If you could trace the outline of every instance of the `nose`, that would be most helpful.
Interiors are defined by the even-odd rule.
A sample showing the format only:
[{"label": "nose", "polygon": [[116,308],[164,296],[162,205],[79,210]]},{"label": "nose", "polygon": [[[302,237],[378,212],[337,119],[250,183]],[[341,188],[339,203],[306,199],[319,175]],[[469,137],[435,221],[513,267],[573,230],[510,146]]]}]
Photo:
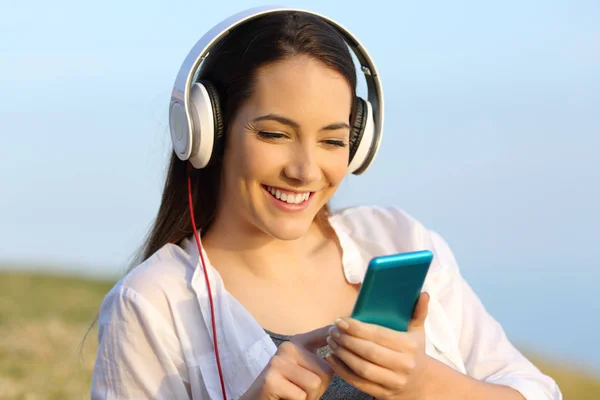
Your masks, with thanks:
[{"label": "nose", "polygon": [[284,173],[289,178],[298,181],[303,184],[309,184],[320,179],[321,175],[321,170],[317,161],[316,149],[311,146],[295,146],[293,150],[289,161],[284,168]]}]

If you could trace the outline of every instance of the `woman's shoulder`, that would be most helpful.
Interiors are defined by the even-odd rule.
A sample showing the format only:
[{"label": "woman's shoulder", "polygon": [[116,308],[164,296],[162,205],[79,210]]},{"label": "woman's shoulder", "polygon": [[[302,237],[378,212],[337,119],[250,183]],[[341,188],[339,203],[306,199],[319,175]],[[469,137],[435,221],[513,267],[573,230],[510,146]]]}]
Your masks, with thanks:
[{"label": "woman's shoulder", "polygon": [[101,308],[100,314],[110,315],[117,307],[135,307],[158,312],[169,320],[170,310],[173,305],[187,297],[193,296],[190,285],[194,271],[194,265],[191,255],[183,247],[173,244],[165,244],[149,257],[131,268],[111,289],[104,298]]},{"label": "woman's shoulder", "polygon": [[450,247],[441,234],[434,230],[430,229],[401,207],[395,206],[357,206],[335,211],[330,220],[333,226],[342,231],[356,244],[365,258],[369,258],[381,255],[426,250],[432,251],[434,255],[434,261],[431,266],[432,274],[442,272],[446,273],[456,269],[457,265]]},{"label": "woman's shoulder", "polygon": [[402,247],[398,250],[410,251],[408,247],[419,247],[423,245],[423,241],[429,236],[429,232],[423,224],[403,209],[396,206],[356,206],[335,211],[332,215],[331,220],[332,224],[346,231],[354,240],[371,242],[375,241],[390,247]]},{"label": "woman's shoulder", "polygon": [[419,224],[419,221],[402,208],[398,206],[386,206],[363,205],[339,209],[332,212],[332,218],[339,219],[351,225],[357,226],[374,223],[382,226],[393,227],[400,225],[410,225]]}]

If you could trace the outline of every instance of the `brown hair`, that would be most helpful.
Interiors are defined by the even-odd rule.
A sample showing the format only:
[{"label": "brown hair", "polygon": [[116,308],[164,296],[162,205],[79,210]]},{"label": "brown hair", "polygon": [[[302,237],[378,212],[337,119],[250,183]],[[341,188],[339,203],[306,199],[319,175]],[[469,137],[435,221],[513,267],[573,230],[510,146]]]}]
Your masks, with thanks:
[{"label": "brown hair", "polygon": [[[343,75],[354,91],[356,87],[356,70],[349,50],[341,34],[326,22],[310,14],[295,12],[277,12],[257,18],[238,27],[222,39],[203,63],[198,79],[209,80],[216,88],[220,96],[224,133],[243,102],[251,96],[256,72],[266,65],[298,55],[310,56]],[[138,263],[146,259],[167,243],[176,243],[193,234],[189,208],[187,186],[187,162],[181,161],[172,153],[160,205],[156,219],[134,263]],[[217,206],[222,165],[219,157],[214,165],[194,172],[192,176],[192,193],[196,225],[199,230],[206,231],[209,227]],[[316,222],[326,228],[330,210],[327,204],[317,213]],[[353,101],[352,114],[356,110]],[[224,148],[224,143],[218,152]]]}]

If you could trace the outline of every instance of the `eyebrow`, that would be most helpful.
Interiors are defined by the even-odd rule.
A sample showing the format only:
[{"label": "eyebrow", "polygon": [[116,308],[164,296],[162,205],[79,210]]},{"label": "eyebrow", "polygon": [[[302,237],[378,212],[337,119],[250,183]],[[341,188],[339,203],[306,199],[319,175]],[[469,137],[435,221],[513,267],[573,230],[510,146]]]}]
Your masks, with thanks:
[{"label": "eyebrow", "polygon": [[[286,117],[276,114],[267,114],[254,119],[253,122],[265,121],[266,120],[275,121],[280,123],[291,127],[295,129],[299,129],[300,125],[296,122]],[[349,124],[342,122],[338,123],[334,123],[321,128],[321,130],[335,130],[345,128],[350,129]]]}]

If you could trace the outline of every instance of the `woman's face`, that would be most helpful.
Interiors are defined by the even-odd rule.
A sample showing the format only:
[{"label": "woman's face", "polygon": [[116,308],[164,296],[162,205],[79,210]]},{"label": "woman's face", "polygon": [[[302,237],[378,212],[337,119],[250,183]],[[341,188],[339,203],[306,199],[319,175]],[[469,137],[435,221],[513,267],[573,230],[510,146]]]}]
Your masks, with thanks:
[{"label": "woman's face", "polygon": [[258,71],[252,96],[244,103],[230,125],[224,157],[224,176],[221,201],[223,214],[231,214],[258,229],[278,239],[289,240],[301,237],[309,228],[317,213],[330,199],[347,173],[349,154],[349,119],[354,92],[343,75],[306,56],[299,56],[266,66]]}]

